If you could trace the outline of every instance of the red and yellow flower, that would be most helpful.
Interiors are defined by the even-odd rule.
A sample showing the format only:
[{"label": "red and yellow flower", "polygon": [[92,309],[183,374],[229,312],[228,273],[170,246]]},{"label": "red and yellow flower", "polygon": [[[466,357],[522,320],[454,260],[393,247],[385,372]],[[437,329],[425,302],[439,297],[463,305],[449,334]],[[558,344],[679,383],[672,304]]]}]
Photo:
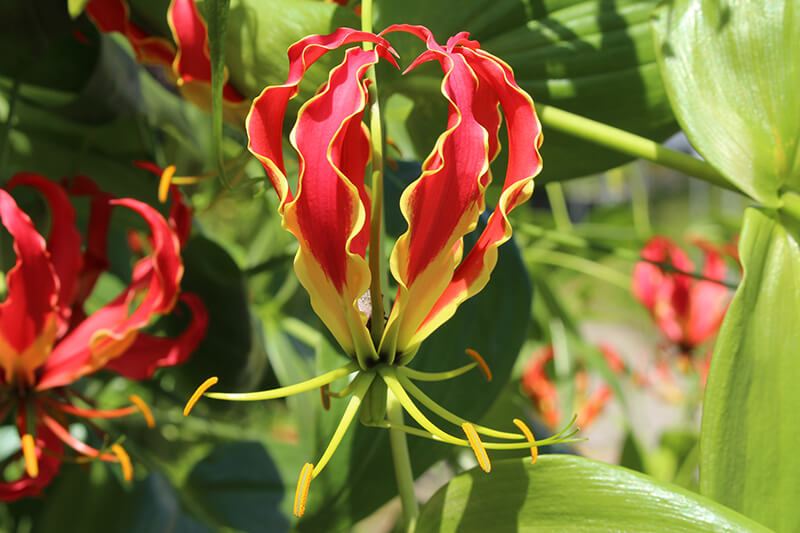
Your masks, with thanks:
[{"label": "red and yellow flower", "polygon": [[[183,97],[205,110],[211,110],[211,67],[207,27],[193,0],[171,0],[167,13],[167,18],[175,45],[167,39],[150,35],[130,20],[129,6],[125,0],[90,0],[84,9],[102,32],[119,32],[127,39],[140,63],[165,67],[169,77],[178,87]],[[223,112],[226,120],[240,124],[249,107],[249,101],[227,81],[228,74],[226,69],[223,90]]]},{"label": "red and yellow flower", "polygon": [[[104,369],[137,381],[148,377],[158,368],[184,362],[203,337],[208,322],[205,307],[197,296],[179,291],[183,268],[179,250],[188,233],[185,207],[175,195],[169,223],[152,207],[133,199],[115,199],[99,190],[88,178],[76,178],[67,189],[36,174],[21,173],[13,176],[5,190],[0,189],[0,221],[13,239],[17,262],[6,275],[7,296],[0,306],[0,420],[10,419],[17,426],[21,439],[20,458],[24,459],[26,469],[19,481],[0,483],[0,500],[7,501],[39,493],[59,471],[65,444],[81,457],[121,463],[125,477],[131,477],[131,461],[118,442],[99,450],[74,437],[66,427],[75,418],[114,418],[142,411],[151,425],[153,419],[141,398],[131,396],[132,405],[114,410],[99,410],[71,386],[78,379]],[[144,219],[151,233],[151,253],[135,263],[130,285],[111,301],[87,317],[83,306],[102,272],[109,267],[106,252],[111,211],[119,207],[132,210]],[[29,217],[18,207],[10,192],[20,187],[33,187],[41,193],[49,207],[52,219],[47,240],[37,231]],[[179,299],[192,311],[192,323],[177,339],[161,338],[142,332],[155,316],[171,313]],[[90,196],[91,210],[85,247],[75,224],[76,214],[68,195]]]},{"label": "red and yellow flower", "polygon": [[[690,354],[693,349],[712,337],[719,329],[732,296],[730,289],[723,284],[727,271],[724,257],[716,248],[705,243],[698,243],[705,257],[701,280],[685,274],[695,272],[695,266],[686,253],[671,240],[662,236],[656,236],[649,240],[640,253],[644,261],[637,262],[633,274],[633,294],[647,308],[656,324],[668,340],[679,348],[682,354]],[[671,265],[671,270],[660,265]]]},{"label": "red and yellow flower", "polygon": [[[449,372],[425,373],[407,367],[424,340],[455,313],[459,305],[484,288],[497,261],[497,248],[512,236],[508,213],[531,197],[534,178],[541,169],[541,129],[531,97],[516,84],[511,68],[460,32],[441,46],[428,29],[421,26],[395,25],[378,35],[342,27],[330,34],[306,37],[289,48],[289,77],[284,84],[265,88],[253,103],[247,122],[250,151],[261,161],[277,193],[284,227],[295,235],[299,243],[294,269],[309,294],[312,306],[352,361],[347,365],[300,384],[269,391],[241,394],[206,393],[208,397],[236,400],[270,399],[322,386],[323,398],[353,395],[331,443],[316,465],[306,464],[301,475],[294,513],[303,513],[308,483],[321,472],[352,419],[360,409],[361,422],[473,448],[482,468],[488,471],[490,464],[484,448],[504,449],[534,447],[553,441],[535,441],[530,433],[504,432],[474,425],[444,409],[423,393],[411,380],[448,380],[484,362],[469,349],[476,362]],[[383,59],[396,67],[395,54],[385,35],[400,31],[421,38],[427,49],[411,63],[405,73],[428,61],[437,61],[443,73],[441,91],[449,106],[447,125],[422,165],[422,174],[402,194],[400,208],[409,228],[396,240],[389,266],[399,288],[384,324],[371,323],[364,303],[374,276],[366,251],[378,242],[370,227],[373,193],[364,182],[372,154],[372,142],[363,118],[370,104],[368,70]],[[327,52],[358,42],[372,43],[367,48],[349,47],[316,94],[300,107],[289,139],[300,163],[296,190],[292,190],[284,162],[283,127],[286,110],[308,68]],[[465,251],[464,236],[474,231],[485,208],[485,192],[492,179],[490,164],[500,152],[499,133],[504,115],[508,141],[508,163],[500,197],[475,245]],[[399,402],[422,429],[393,424],[383,419],[387,400]],[[465,439],[448,434],[430,421],[416,406],[412,397],[442,418],[463,428]],[[355,378],[340,392],[331,392],[328,384],[355,372]],[[478,434],[521,442],[482,444]],[[210,378],[189,401],[187,411],[216,378]],[[383,311],[382,300],[370,304]]]}]

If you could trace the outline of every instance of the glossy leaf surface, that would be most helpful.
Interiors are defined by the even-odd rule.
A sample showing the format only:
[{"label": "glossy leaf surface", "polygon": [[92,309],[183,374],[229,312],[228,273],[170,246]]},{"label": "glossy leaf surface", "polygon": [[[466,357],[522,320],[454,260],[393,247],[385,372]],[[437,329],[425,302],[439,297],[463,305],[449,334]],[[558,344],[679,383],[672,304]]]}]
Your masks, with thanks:
[{"label": "glossy leaf surface", "polygon": [[474,469],[457,477],[437,492],[423,508],[417,529],[419,533],[442,532],[520,531],[587,532],[637,531],[682,532],[725,532],[768,531],[756,523],[710,500],[678,487],[663,483],[626,469],[573,456],[559,455],[545,455],[532,466],[529,459],[496,462],[490,474]]},{"label": "glossy leaf surface", "polygon": [[800,251],[797,236],[763,211],[751,207],[746,213],[739,246],[744,275],[721,329],[712,361],[705,397],[700,460],[702,493],[779,531],[796,531],[800,526],[800,509],[796,506],[800,483],[796,474],[800,469],[796,445],[800,440],[800,424],[794,413],[800,412],[800,390],[797,386],[800,364],[797,348],[800,344]]}]

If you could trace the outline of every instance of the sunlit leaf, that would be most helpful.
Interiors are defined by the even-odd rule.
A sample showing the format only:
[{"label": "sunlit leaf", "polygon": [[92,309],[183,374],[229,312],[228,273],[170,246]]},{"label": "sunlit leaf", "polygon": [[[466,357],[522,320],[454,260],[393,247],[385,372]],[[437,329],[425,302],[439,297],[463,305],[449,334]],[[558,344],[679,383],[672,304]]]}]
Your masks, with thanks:
[{"label": "sunlit leaf", "polygon": [[622,468],[573,456],[548,455],[540,457],[534,466],[529,459],[496,462],[490,474],[474,469],[455,478],[435,494],[423,508],[416,532],[423,533],[505,531],[570,532],[658,531],[663,532],[727,532],[768,531],[751,520],[697,494]]},{"label": "sunlit leaf", "polygon": [[797,531],[800,526],[800,508],[796,505],[800,487],[800,459],[795,448],[800,439],[800,424],[794,413],[800,412],[800,390],[797,386],[800,364],[797,350],[800,345],[800,253],[797,236],[764,211],[752,208],[746,211],[739,247],[743,270],[743,278],[724,320],[713,356],[704,402],[700,463],[700,486],[702,493],[779,531]]},{"label": "sunlit leaf", "polygon": [[796,88],[800,85],[800,49],[796,40],[800,29],[800,2],[792,0],[763,3],[744,0],[672,0],[658,11],[654,25],[656,48],[669,95],[677,117],[692,143],[704,158],[747,194],[765,204],[775,204],[781,191],[800,189],[800,97]]}]

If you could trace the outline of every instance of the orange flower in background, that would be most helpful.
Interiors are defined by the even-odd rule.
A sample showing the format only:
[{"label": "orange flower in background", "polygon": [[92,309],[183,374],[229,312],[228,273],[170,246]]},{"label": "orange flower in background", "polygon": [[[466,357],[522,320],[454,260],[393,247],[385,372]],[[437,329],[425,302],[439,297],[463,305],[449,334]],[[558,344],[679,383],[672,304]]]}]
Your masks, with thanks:
[{"label": "orange flower in background", "polygon": [[[21,447],[18,457],[25,460],[25,472],[19,480],[0,484],[0,500],[8,501],[39,493],[58,472],[65,444],[81,457],[121,463],[126,478],[131,478],[131,461],[118,442],[99,450],[74,437],[67,428],[73,419],[114,418],[142,411],[151,425],[153,420],[145,404],[136,395],[131,397],[132,405],[114,410],[97,410],[89,399],[70,387],[79,379],[104,368],[135,381],[150,377],[157,368],[178,364],[186,360],[203,337],[207,326],[207,311],[197,295],[179,292],[183,269],[180,253],[184,223],[174,217],[185,212],[178,197],[173,197],[173,210],[169,222],[150,206],[134,199],[116,199],[101,191],[87,178],[75,178],[68,190],[36,174],[19,173],[10,180],[6,190],[0,190],[0,220],[13,239],[17,262],[6,275],[7,296],[0,306],[0,421],[10,416],[20,433]],[[83,307],[101,273],[109,267],[106,252],[111,213],[116,207],[128,208],[143,218],[150,230],[151,252],[135,264],[130,284],[117,297],[88,316]],[[28,216],[21,210],[8,192],[22,186],[36,188],[44,197],[50,209],[52,222],[47,240],[39,234]],[[157,337],[141,332],[155,317],[172,312],[179,299],[193,312],[189,327],[177,338]],[[88,233],[85,248],[75,224],[76,215],[68,194],[90,197],[91,205]]]},{"label": "orange flower in background", "polygon": [[[560,423],[562,416],[557,389],[548,371],[548,363],[554,360],[554,350],[551,344],[536,351],[531,357],[525,367],[521,381],[522,390],[530,397],[535,409],[552,429]],[[605,383],[589,391],[589,376],[585,369],[579,369],[575,374],[575,405],[577,412],[577,426],[585,430],[600,413],[613,396],[613,390]],[[603,355],[610,370],[616,374],[626,373],[626,366],[616,351],[608,345],[601,345],[597,347]]]}]

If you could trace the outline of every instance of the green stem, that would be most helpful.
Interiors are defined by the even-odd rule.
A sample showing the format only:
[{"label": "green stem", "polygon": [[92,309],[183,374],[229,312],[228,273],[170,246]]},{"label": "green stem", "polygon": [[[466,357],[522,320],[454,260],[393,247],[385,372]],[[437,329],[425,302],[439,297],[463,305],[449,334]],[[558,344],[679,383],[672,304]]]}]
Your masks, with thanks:
[{"label": "green stem", "polygon": [[649,160],[727,189],[738,190],[735,186],[706,162],[663,146],[658,143],[632,133],[545,104],[536,104],[536,108],[542,124],[551,128],[632,156]]},{"label": "green stem", "polygon": [[5,181],[5,170],[6,162],[10,141],[11,128],[20,86],[19,78],[15,78],[8,98],[8,113],[4,124],[2,133],[0,133],[0,180]]},{"label": "green stem", "polygon": [[[382,277],[381,270],[383,256],[381,248],[382,221],[383,215],[383,139],[376,73],[373,65],[367,72],[367,78],[370,82],[368,89],[370,105],[370,139],[372,151],[370,237],[368,258],[371,277],[370,288],[371,314],[371,325],[370,330],[374,345],[378,346],[383,335],[384,321],[383,294],[381,284]],[[362,30],[366,32],[372,32],[373,11],[372,0],[363,0],[361,6],[361,22]],[[370,51],[373,47],[373,43],[363,42],[363,48]]]},{"label": "green stem", "polygon": [[564,231],[569,231],[572,227],[572,223],[569,215],[565,197],[561,183],[557,182],[545,183],[546,192],[557,229]]},{"label": "green stem", "polygon": [[713,282],[736,290],[739,286],[725,281],[707,278],[700,273],[682,270],[675,267],[670,263],[649,260],[644,258],[636,251],[623,248],[617,248],[598,243],[594,243],[578,235],[545,229],[538,226],[523,223],[519,225],[519,230],[531,236],[548,240],[556,243],[575,248],[590,250],[611,254],[621,258],[636,262],[643,261],[657,266],[666,272],[682,274],[700,280]]},{"label": "green stem", "polygon": [[649,206],[649,201],[645,178],[638,162],[632,164],[632,174],[630,177],[630,183],[632,210],[634,225],[637,235],[641,238],[646,238],[650,236],[652,232],[652,228],[650,223]]},{"label": "green stem", "polygon": [[[403,431],[396,429],[389,429],[390,442],[399,493],[402,505],[405,523],[405,532],[411,533],[415,530],[419,512],[419,507],[414,490],[414,479],[406,435]],[[391,424],[403,425],[404,419],[402,406],[391,391],[387,391],[387,417]]]},{"label": "green stem", "polygon": [[529,259],[536,263],[544,263],[576,271],[600,279],[617,286],[627,291],[630,287],[630,278],[614,269],[599,263],[582,257],[561,252],[545,250],[537,250],[529,255]]}]

